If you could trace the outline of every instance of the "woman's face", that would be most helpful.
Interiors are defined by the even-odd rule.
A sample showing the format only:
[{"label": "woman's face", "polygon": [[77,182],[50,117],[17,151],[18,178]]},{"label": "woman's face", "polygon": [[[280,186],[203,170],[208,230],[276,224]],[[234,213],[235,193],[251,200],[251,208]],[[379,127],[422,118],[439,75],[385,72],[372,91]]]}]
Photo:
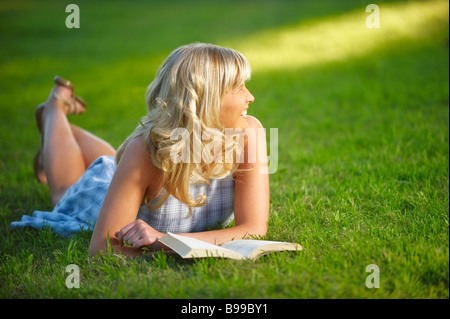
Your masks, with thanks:
[{"label": "woman's face", "polygon": [[220,120],[224,128],[234,128],[232,129],[241,128],[244,130],[248,128],[247,117],[247,111],[249,104],[254,101],[254,97],[245,86],[243,83],[237,90],[231,90],[227,91],[222,100],[221,105],[219,116],[220,116]]}]

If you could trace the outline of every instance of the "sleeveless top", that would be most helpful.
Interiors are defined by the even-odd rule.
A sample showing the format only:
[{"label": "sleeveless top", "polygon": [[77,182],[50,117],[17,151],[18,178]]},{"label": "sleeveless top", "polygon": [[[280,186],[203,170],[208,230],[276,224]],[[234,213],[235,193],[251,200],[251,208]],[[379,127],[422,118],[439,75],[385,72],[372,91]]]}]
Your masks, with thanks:
[{"label": "sleeveless top", "polygon": [[211,179],[210,184],[190,184],[190,193],[192,197],[203,194],[207,196],[207,201],[204,206],[192,208],[192,215],[188,218],[189,210],[187,205],[179,201],[171,195],[167,199],[162,206],[154,210],[149,208],[157,203],[160,198],[164,196],[164,190],[153,200],[147,205],[141,206],[136,219],[141,219],[148,224],[159,231],[164,233],[169,232],[177,233],[184,232],[198,232],[225,226],[229,224],[234,218],[234,190],[235,180],[230,176],[222,179]]}]

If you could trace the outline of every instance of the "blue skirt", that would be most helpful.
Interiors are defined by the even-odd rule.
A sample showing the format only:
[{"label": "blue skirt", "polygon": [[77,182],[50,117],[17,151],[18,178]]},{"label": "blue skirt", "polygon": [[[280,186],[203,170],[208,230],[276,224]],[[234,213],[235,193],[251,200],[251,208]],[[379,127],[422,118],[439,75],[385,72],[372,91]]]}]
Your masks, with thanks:
[{"label": "blue skirt", "polygon": [[101,156],[92,163],[76,183],[69,188],[61,199],[54,208],[52,212],[35,210],[32,216],[24,215],[20,221],[12,222],[10,226],[17,227],[29,226],[39,228],[49,226],[62,236],[66,236],[78,231],[91,229],[92,230],[95,224],[101,207],[115,170],[114,156]]}]

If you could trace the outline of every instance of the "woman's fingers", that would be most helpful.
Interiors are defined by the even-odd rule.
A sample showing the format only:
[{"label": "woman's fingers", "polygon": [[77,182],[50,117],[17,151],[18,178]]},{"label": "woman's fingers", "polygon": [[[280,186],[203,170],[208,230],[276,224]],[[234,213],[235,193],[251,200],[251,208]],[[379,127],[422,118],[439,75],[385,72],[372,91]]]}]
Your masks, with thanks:
[{"label": "woman's fingers", "polygon": [[139,248],[144,246],[148,246],[154,244],[159,238],[162,235],[150,226],[141,220],[138,219],[122,228],[120,231],[115,233],[120,245],[123,245],[124,240],[135,248]]},{"label": "woman's fingers", "polygon": [[137,238],[138,237],[134,238],[133,239],[132,243],[129,243],[135,248],[140,248],[142,247],[151,245],[151,243],[147,240],[149,239],[145,237],[141,237]]},{"label": "woman's fingers", "polygon": [[129,231],[133,229],[136,223],[136,221],[133,222],[123,227],[120,231],[115,233],[116,236],[119,242],[119,245],[123,245],[125,239],[126,242],[126,240],[125,236],[127,235]]},{"label": "woman's fingers", "polygon": [[139,231],[137,228],[136,224],[134,227],[129,230],[128,231],[125,235],[124,233],[123,240],[126,242],[130,243],[130,245],[134,238],[134,240],[136,240],[135,236],[136,237]]}]

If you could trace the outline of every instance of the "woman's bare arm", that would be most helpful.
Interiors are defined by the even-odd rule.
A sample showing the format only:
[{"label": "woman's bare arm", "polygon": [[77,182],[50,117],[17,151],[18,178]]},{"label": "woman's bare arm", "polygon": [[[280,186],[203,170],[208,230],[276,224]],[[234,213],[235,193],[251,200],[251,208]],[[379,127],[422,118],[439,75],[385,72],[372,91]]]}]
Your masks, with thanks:
[{"label": "woman's bare arm", "polygon": [[108,239],[111,246],[115,251],[120,251],[126,255],[136,255],[140,254],[140,250],[121,246],[114,234],[125,226],[135,221],[141,204],[146,191],[151,190],[156,190],[161,188],[160,173],[158,169],[154,166],[144,147],[144,143],[141,137],[137,137],[128,144],[117,167],[99,214],[90,243],[90,255],[94,255],[101,251],[107,251]]}]

